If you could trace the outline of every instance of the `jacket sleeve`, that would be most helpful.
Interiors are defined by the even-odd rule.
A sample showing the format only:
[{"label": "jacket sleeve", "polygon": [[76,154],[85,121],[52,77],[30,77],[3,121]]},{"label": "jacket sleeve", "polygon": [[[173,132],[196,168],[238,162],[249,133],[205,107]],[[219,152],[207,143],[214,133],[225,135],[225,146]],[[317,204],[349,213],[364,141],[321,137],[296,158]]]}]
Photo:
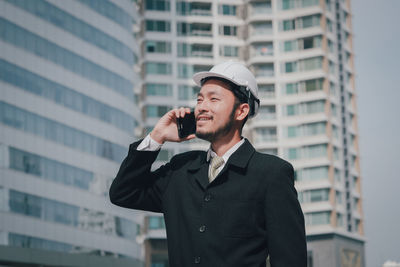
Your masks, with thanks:
[{"label": "jacket sleeve", "polygon": [[269,251],[271,267],[307,267],[307,254],[305,232],[304,218],[297,196],[297,192],[294,186],[294,171],[292,165],[285,161],[269,182],[266,196],[265,209],[267,236],[267,240]]},{"label": "jacket sleeve", "polygon": [[135,148],[140,144],[141,140],[130,145],[128,155],[123,161],[117,174],[111,185],[109,192],[110,201],[114,204],[122,207],[149,211],[158,212],[162,212],[162,196],[168,182],[169,172],[169,164],[164,165],[155,171],[151,173],[151,167],[158,155],[159,151],[139,151]]}]

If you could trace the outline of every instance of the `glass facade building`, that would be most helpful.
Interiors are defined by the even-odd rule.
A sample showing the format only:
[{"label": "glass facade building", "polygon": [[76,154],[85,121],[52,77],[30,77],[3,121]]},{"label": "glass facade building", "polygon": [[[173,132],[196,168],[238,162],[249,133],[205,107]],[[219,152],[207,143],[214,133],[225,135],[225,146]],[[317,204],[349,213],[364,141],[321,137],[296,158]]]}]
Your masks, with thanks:
[{"label": "glass facade building", "polygon": [[[142,247],[136,240],[142,221],[141,214],[112,206],[108,199],[108,188],[127,152],[128,146],[135,138],[135,131],[141,120],[136,89],[141,80],[137,66],[140,52],[133,28],[141,21],[135,3],[129,0],[86,0],[60,1],[0,0],[0,225],[0,249],[7,247],[26,249],[43,249],[57,253],[69,253],[75,255],[109,256],[108,258],[125,260],[132,266],[143,266]],[[0,257],[0,263],[6,263],[5,259]],[[6,262],[14,262],[9,257]],[[21,258],[14,259],[16,264]]]}]

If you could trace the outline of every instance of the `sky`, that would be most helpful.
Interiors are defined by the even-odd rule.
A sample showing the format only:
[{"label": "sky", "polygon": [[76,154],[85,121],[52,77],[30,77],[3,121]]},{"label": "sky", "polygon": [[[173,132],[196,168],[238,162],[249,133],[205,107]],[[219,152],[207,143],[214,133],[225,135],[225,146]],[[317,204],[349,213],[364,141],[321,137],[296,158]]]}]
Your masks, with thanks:
[{"label": "sky", "polygon": [[400,90],[400,0],[352,0],[353,26],[354,37],[353,41],[355,57],[356,87],[357,97],[361,173],[362,179],[363,211],[364,209],[366,243],[366,259],[367,267],[381,267],[386,260],[400,261],[400,173],[398,169],[400,165]]}]

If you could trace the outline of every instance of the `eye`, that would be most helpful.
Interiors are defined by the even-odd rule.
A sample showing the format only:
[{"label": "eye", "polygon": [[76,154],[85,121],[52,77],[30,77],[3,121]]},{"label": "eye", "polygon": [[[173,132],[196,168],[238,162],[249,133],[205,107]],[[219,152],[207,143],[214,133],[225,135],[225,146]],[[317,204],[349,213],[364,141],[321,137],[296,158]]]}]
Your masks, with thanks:
[{"label": "eye", "polygon": [[211,100],[213,102],[215,102],[219,100],[218,98],[214,97],[212,97]]},{"label": "eye", "polygon": [[202,99],[198,98],[197,99],[197,103],[203,102],[202,101]]}]

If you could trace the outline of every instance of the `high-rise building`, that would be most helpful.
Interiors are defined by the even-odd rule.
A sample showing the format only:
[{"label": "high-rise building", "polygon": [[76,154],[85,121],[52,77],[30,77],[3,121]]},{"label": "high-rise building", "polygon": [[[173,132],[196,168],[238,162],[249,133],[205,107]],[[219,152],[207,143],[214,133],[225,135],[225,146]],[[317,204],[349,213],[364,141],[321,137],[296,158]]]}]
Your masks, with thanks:
[{"label": "high-rise building", "polygon": [[[43,266],[143,266],[142,246],[135,240],[142,220],[135,212],[112,206],[108,199],[108,188],[127,152],[128,144],[134,140],[134,130],[141,120],[134,89],[140,82],[140,76],[136,73],[139,49],[132,29],[139,19],[134,2],[127,0],[79,0],[73,1],[45,0],[0,0],[0,7],[0,265],[21,266],[28,263]],[[41,249],[49,250],[45,254]]]},{"label": "high-rise building", "polygon": [[[142,56],[141,61],[143,82],[141,100],[145,133],[149,132],[160,116],[173,107],[194,106],[197,90],[191,78],[194,73],[208,69],[214,64],[230,59],[241,61],[251,69],[257,78],[261,102],[260,113],[246,124],[245,133],[259,151],[280,156],[288,160],[294,165],[296,173],[296,186],[305,216],[309,258],[309,266],[344,266],[349,263],[359,267],[364,265],[364,240],[358,140],[356,97],[354,78],[354,54],[353,50],[350,0],[231,0],[227,1],[207,0],[142,0],[139,5],[143,19],[140,29],[142,40]],[[158,229],[164,225],[152,214],[147,221],[144,236],[147,241],[147,259],[154,258],[154,263],[165,264],[165,256],[159,241],[166,237]],[[194,148],[207,148],[206,142],[192,141],[187,144],[166,145],[159,157],[160,161],[167,160],[172,154]]]}]

